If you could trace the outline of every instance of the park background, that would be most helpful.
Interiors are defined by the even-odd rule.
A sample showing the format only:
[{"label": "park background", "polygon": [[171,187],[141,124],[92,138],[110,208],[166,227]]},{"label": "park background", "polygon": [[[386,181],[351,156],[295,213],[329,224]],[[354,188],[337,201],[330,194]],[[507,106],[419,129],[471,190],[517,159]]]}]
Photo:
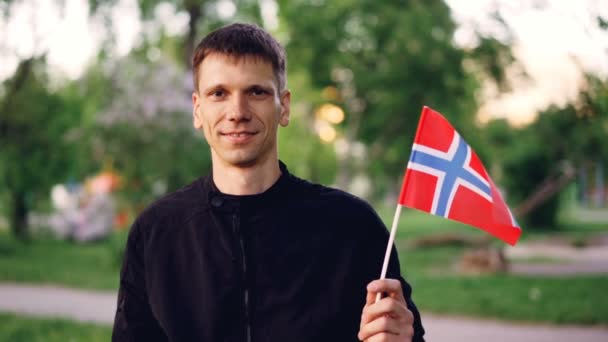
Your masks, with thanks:
[{"label": "park background", "polygon": [[[476,1],[316,0],[170,0],[0,0],[0,283],[53,286],[111,292],[116,290],[126,235],[133,218],[151,201],[210,171],[209,147],[191,125],[191,81],[190,57],[197,42],[209,30],[237,21],[257,23],[277,37],[288,51],[288,86],[292,92],[292,118],[289,127],[280,130],[280,157],[295,175],[352,192],[370,201],[389,225],[422,106],[428,105],[444,114],[482,159],[495,182],[502,189],[524,232],[517,247],[509,247],[474,228],[406,209],[402,216],[397,239],[404,276],[413,284],[415,301],[423,313],[542,324],[608,327],[608,60],[608,5],[605,1],[481,0]],[[92,191],[98,183],[107,185],[112,204],[109,232],[88,240],[48,228],[59,213],[51,189]],[[108,341],[111,329],[105,325],[72,322],[65,317],[31,317],[17,313],[0,314],[0,341]]]}]

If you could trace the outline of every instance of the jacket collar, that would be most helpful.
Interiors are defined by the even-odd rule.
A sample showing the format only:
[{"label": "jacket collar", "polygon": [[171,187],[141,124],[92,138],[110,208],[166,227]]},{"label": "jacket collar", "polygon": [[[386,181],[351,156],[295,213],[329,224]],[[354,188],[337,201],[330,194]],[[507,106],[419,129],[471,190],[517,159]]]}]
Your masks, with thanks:
[{"label": "jacket collar", "polygon": [[202,178],[199,183],[202,193],[203,206],[222,211],[232,212],[239,211],[243,209],[250,209],[255,210],[259,208],[267,207],[269,204],[278,202],[283,197],[286,192],[291,175],[283,162],[279,161],[281,175],[273,185],[265,191],[261,193],[252,195],[231,195],[222,193],[214,183],[212,171],[208,176]]}]

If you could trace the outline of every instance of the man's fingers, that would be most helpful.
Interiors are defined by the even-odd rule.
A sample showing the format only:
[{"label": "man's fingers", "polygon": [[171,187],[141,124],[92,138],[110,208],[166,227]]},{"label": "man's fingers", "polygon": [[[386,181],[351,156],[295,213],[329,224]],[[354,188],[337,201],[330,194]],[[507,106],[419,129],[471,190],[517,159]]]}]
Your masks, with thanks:
[{"label": "man's fingers", "polygon": [[366,299],[366,306],[374,304],[376,299],[376,293],[368,290],[367,292]]},{"label": "man's fingers", "polygon": [[396,279],[380,279],[372,281],[368,284],[367,288],[368,292],[367,299],[369,299],[369,292],[374,292],[373,296],[373,300],[375,303],[375,297],[376,293],[388,293],[392,297],[398,300],[405,302],[401,285],[400,281]]},{"label": "man's fingers", "polygon": [[381,333],[385,333],[393,335],[398,335],[400,331],[399,328],[399,323],[394,319],[387,316],[383,316],[385,317],[380,317],[362,326],[358,334],[358,338],[363,341],[372,336]]},{"label": "man's fingers", "polygon": [[406,340],[400,335],[396,335],[383,333],[379,333],[379,334],[374,335],[366,339],[365,342],[400,342],[409,341],[411,342],[411,338]]},{"label": "man's fingers", "polygon": [[398,335],[394,335],[382,333],[380,333],[372,336],[365,340],[365,342],[398,342]]},{"label": "man's fingers", "polygon": [[[363,309],[361,320],[360,329],[358,337],[362,340],[375,341],[393,341],[411,338],[413,331],[414,316],[407,306],[399,280],[393,279],[384,279],[371,281],[367,287],[366,305]],[[390,296],[385,298],[375,303],[377,293],[386,293]]]},{"label": "man's fingers", "polygon": [[411,324],[413,321],[413,314],[409,311],[404,303],[399,302],[393,298],[387,297],[381,300],[377,303],[365,307],[362,316],[362,325],[383,316],[388,316],[405,324]]},{"label": "man's fingers", "polygon": [[408,327],[397,335],[390,333],[378,333],[367,338],[363,341],[368,342],[411,342],[414,335],[414,331],[413,327]]}]

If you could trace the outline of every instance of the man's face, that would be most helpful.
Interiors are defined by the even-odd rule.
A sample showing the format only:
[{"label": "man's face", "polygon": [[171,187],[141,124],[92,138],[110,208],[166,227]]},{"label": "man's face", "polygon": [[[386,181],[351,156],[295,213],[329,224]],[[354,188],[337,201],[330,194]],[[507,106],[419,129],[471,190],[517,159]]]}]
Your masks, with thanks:
[{"label": "man's face", "polygon": [[277,133],[278,125],[287,126],[289,117],[290,93],[286,90],[280,91],[271,63],[255,57],[242,57],[238,58],[216,53],[212,53],[205,57],[199,68],[198,81],[198,88],[193,94],[193,118],[195,128],[202,131],[211,148],[213,164],[220,163],[226,166],[249,167],[258,165],[272,158],[277,159]]}]

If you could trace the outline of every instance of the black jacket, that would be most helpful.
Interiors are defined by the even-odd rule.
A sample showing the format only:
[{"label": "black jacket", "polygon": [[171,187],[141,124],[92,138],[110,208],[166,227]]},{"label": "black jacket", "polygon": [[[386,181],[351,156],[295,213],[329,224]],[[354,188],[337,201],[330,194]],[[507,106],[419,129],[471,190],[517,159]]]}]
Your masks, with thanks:
[{"label": "black jacket", "polygon": [[[342,191],[312,184],[289,174],[281,163],[282,175],[270,189],[260,195],[232,196],[220,193],[214,185],[211,177],[204,177],[154,203],[141,214],[134,223],[128,238],[120,280],[120,287],[112,341],[197,341],[201,342],[272,341],[356,341],[368,283],[379,277],[388,236],[385,226],[367,203]],[[410,298],[412,288],[401,278],[396,254],[393,250],[387,278],[400,278],[408,304],[415,316],[415,341],[423,341],[423,330],[418,311]]]}]

